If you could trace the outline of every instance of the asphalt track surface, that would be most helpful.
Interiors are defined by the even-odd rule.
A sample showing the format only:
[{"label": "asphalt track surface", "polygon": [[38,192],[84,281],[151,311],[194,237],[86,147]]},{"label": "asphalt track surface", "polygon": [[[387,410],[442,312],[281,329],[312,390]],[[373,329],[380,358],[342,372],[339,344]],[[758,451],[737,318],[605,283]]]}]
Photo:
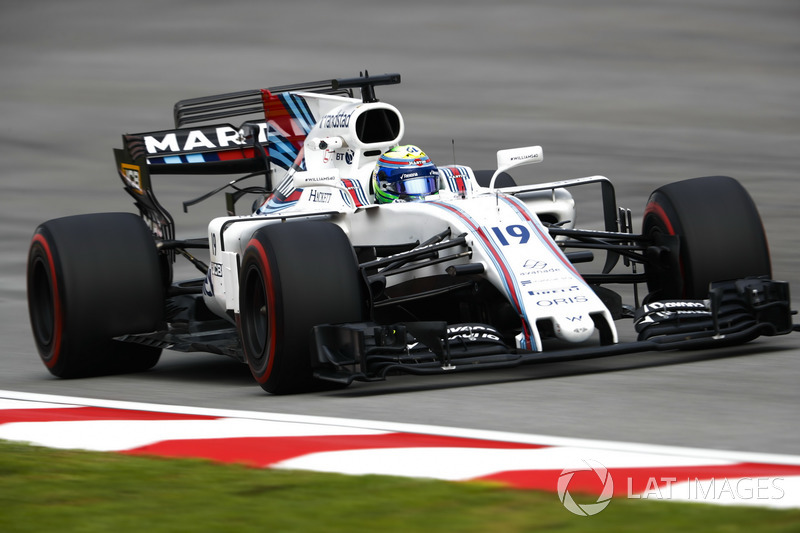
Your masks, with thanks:
[{"label": "asphalt track surface", "polygon": [[[546,160],[517,177],[520,183],[602,174],[614,180],[619,201],[639,219],[648,194],[659,185],[679,179],[716,174],[733,175],[745,185],[759,206],[772,249],[774,277],[793,283],[795,309],[800,301],[800,240],[798,208],[800,204],[800,4],[781,0],[618,1],[470,2],[453,3],[403,2],[384,7],[368,2],[155,2],[147,2],[47,1],[0,4],[0,293],[0,389],[130,401],[352,418],[719,449],[797,454],[800,437],[800,354],[797,334],[719,351],[636,355],[436,378],[399,377],[383,383],[355,384],[346,390],[285,397],[265,396],[244,366],[219,356],[165,353],[156,369],[143,374],[66,381],[52,378],[38,360],[28,324],[24,283],[27,246],[37,223],[73,213],[134,210],[114,173],[112,148],[120,146],[120,134],[170,128],[173,103],[182,98],[371,72],[401,72],[403,84],[378,89],[378,97],[397,106],[405,116],[407,141],[422,146],[435,160],[491,169],[497,149],[542,144]],[[220,178],[164,177],[155,184],[160,199],[175,216],[179,237],[202,236],[207,219],[223,213],[223,198],[215,198],[182,214],[180,204],[220,184]],[[578,206],[582,225],[599,220],[599,200],[591,195]]]}]

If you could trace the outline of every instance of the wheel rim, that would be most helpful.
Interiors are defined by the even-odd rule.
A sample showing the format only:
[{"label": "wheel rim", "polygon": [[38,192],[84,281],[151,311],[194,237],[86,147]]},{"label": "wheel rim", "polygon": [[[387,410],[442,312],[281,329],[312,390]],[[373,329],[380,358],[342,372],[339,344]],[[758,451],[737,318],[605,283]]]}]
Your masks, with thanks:
[{"label": "wheel rim", "polygon": [[30,285],[30,307],[33,331],[37,342],[44,348],[50,347],[54,337],[55,325],[54,294],[49,271],[41,258],[37,258],[34,262],[31,274]]},{"label": "wheel rim", "polygon": [[[684,285],[685,271],[682,254],[679,249],[671,249],[671,253],[676,255],[677,261],[675,267],[679,270],[675,271],[667,270],[667,265],[659,265],[654,268],[646,269],[648,290],[655,295],[657,299],[674,298],[685,298],[685,289]],[[656,243],[659,236],[667,237],[676,235],[676,231],[664,209],[659,203],[651,202],[646,206],[644,218],[643,233]]]},{"label": "wheel rim", "polygon": [[268,314],[265,282],[258,267],[251,266],[246,277],[245,292],[248,296],[243,310],[244,338],[248,356],[259,362],[263,361],[266,355],[270,332],[268,326]]}]

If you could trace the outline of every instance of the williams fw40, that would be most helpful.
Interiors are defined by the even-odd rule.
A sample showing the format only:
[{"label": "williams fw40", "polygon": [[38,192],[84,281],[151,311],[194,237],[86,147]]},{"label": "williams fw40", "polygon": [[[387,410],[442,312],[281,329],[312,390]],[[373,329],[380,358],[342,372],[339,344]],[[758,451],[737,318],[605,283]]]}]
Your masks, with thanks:
[{"label": "williams fw40", "polygon": [[[164,350],[216,352],[245,362],[262,388],[275,394],[310,390],[325,381],[342,385],[400,374],[437,374],[657,350],[711,348],[794,332],[788,284],[772,280],[767,240],[757,209],[744,187],[728,176],[701,177],[664,185],[649,195],[639,229],[635,231],[630,210],[618,208],[612,183],[602,175],[541,183],[528,176],[520,186],[508,171],[543,160],[541,146],[499,150],[494,170],[476,170],[460,165],[435,166],[418,147],[401,145],[405,123],[397,108],[376,98],[375,87],[401,82],[398,73],[305,83],[184,100],[174,106],[174,128],[122,136],[123,148],[115,150],[117,175],[139,212],[86,214],[46,221],[35,230],[28,256],[28,300],[35,342],[44,364],[55,376],[70,377],[149,370]],[[222,174],[221,188],[184,204],[186,208],[219,192],[225,196],[227,215],[211,220],[203,238],[177,239],[173,219],[157,200],[152,183],[165,174]],[[573,191],[589,187],[596,189],[602,206],[602,228],[578,229]],[[200,270],[196,279],[172,279],[175,260],[188,260]],[[381,180],[406,163],[409,167],[385,187]],[[236,215],[236,203],[245,196],[253,208]],[[620,343],[618,323],[626,326],[633,341]]]}]

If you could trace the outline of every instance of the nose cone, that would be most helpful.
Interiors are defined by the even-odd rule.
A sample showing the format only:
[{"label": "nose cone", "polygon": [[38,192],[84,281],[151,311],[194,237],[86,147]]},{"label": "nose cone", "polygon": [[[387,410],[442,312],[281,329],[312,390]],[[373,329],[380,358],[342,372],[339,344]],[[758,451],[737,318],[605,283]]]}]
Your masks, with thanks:
[{"label": "nose cone", "polygon": [[552,321],[555,333],[558,338],[567,342],[578,343],[582,342],[590,338],[595,330],[593,321],[588,315],[579,315],[569,316],[552,317]]}]

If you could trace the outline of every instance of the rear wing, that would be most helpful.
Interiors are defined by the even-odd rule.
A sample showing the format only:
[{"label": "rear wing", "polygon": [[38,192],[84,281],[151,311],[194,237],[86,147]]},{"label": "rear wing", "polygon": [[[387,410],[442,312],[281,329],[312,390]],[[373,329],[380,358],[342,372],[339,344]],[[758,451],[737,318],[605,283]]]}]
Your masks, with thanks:
[{"label": "rear wing", "polygon": [[245,91],[181,100],[174,105],[174,120],[175,128],[179,129],[194,124],[211,122],[215,123],[228,118],[260,114],[263,119],[264,110],[262,95],[265,90],[272,94],[288,92],[310,92],[348,97],[353,98],[352,88],[334,88],[338,80],[325,80],[289,85],[276,86],[271,88]]},{"label": "rear wing", "polygon": [[[333,88],[337,80],[327,80],[280,86],[181,100],[174,105],[174,121],[175,129],[123,135],[123,148],[114,150],[118,176],[156,238],[172,241],[175,237],[173,216],[157,201],[150,178],[151,174],[265,174],[267,188],[272,189],[270,171],[273,164],[288,169],[296,158],[304,139],[302,133],[314,125],[306,123],[312,118],[309,112],[303,119],[303,126],[298,127],[293,121],[305,106],[302,98],[291,93],[299,91],[352,98],[352,88]],[[235,128],[229,121],[234,118],[242,119],[241,126]],[[270,143],[278,145],[276,149],[270,149]]]},{"label": "rear wing", "polygon": [[[352,98],[352,89],[335,87],[336,79],[215,95],[178,101],[173,108],[175,129],[123,135],[124,147],[135,160],[143,158],[151,174],[221,174],[269,172],[271,163],[288,170],[298,154],[305,136],[315,122],[308,100],[295,92],[301,91],[348,98]],[[242,121],[237,127],[228,121],[235,117]]]},{"label": "rear wing", "polygon": [[[157,237],[165,239],[174,239],[174,224],[168,212],[157,203],[149,176],[156,174],[244,174],[248,176],[265,175],[264,190],[273,191],[273,178],[293,168],[304,170],[305,163],[303,146],[307,135],[323,115],[333,108],[347,102],[359,103],[353,94],[353,88],[360,88],[363,102],[375,102],[374,86],[400,83],[400,74],[368,75],[357,78],[323,80],[181,100],[175,104],[173,112],[174,129],[123,135],[123,148],[114,150],[118,173],[127,191]],[[235,127],[230,121],[235,118],[241,123]]]}]

